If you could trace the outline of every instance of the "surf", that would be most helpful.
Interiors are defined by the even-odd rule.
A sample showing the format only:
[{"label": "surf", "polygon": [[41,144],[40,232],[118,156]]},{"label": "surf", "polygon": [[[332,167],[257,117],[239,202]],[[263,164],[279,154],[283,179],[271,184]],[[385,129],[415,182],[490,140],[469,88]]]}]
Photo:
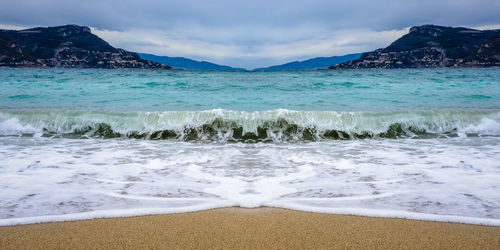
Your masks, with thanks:
[{"label": "surf", "polygon": [[459,137],[500,136],[500,109],[484,110],[462,110],[458,109],[414,110],[377,112],[302,111],[283,109],[250,112],[219,109],[200,111],[131,112],[94,111],[88,110],[7,110],[0,110],[0,135],[7,136],[81,138],[117,138],[155,140],[168,140],[198,142],[304,142],[332,140],[348,140],[385,138],[389,139],[412,138],[417,139]]}]

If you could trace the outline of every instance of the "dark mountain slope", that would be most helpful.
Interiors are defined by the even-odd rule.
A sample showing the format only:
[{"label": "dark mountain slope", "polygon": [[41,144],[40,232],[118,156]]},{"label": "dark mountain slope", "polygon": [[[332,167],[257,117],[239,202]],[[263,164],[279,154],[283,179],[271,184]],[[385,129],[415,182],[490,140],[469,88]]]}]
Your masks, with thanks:
[{"label": "dark mountain slope", "polygon": [[56,67],[79,68],[143,68],[166,69],[171,67],[142,59],[135,53],[113,47],[97,36],[91,33],[90,28],[84,26],[72,25],[43,28],[35,28],[23,30],[0,30],[0,59],[0,66],[19,67]]},{"label": "dark mountain slope", "polygon": [[465,28],[458,28],[429,25],[411,27],[409,34],[403,36],[384,49],[378,49],[374,51],[365,53],[358,59],[332,66],[330,68],[335,69],[358,68],[425,68],[448,67],[485,67],[500,66],[500,62],[498,59],[498,43],[495,37],[500,34],[500,30],[489,30],[483,31]]}]

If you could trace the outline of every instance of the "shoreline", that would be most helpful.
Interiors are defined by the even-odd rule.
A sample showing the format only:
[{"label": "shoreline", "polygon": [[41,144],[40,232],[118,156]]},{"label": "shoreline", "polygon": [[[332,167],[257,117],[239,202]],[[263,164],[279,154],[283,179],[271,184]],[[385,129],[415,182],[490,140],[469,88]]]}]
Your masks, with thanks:
[{"label": "shoreline", "polygon": [[287,249],[364,248],[441,248],[496,249],[500,248],[500,227],[443,222],[438,222],[402,219],[316,213],[266,207],[251,209],[236,207],[231,207],[184,213],[130,217],[93,219],[80,221],[56,222],[0,227],[0,249],[77,248],[109,248],[113,249],[134,248],[202,248],[233,249],[238,248],[251,249],[282,248]]},{"label": "shoreline", "polygon": [[192,210],[183,208],[177,209],[147,208],[116,210],[101,210],[71,214],[49,215],[36,216],[32,217],[10,218],[0,219],[0,228],[3,227],[28,225],[49,223],[68,222],[101,219],[112,219],[148,216],[164,215],[184,213],[193,213],[211,210],[237,208],[244,210],[277,209],[301,212],[349,216],[411,220],[430,222],[453,223],[472,225],[500,227],[500,219],[485,218],[479,217],[467,217],[456,215],[444,215],[420,213],[406,211],[390,210],[379,210],[356,208],[323,209],[305,210],[283,207],[264,206],[252,208],[236,206],[212,206],[210,205]]}]

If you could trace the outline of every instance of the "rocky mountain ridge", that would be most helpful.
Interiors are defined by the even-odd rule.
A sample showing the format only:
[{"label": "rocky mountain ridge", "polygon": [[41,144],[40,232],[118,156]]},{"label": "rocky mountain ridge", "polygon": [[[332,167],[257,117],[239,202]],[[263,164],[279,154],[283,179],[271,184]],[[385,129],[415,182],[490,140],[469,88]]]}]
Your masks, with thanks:
[{"label": "rocky mountain ridge", "polygon": [[88,68],[130,68],[153,69],[169,69],[171,67],[140,58],[136,53],[131,52],[111,46],[105,41],[92,33],[89,27],[74,25],[65,25],[63,26],[49,27],[45,28],[41,27],[22,30],[0,30],[0,67],[39,67]]},{"label": "rocky mountain ridge", "polygon": [[409,33],[396,40],[388,47],[365,53],[358,59],[328,67],[332,69],[384,68],[428,68],[451,67],[500,67],[500,30],[477,30],[458,27],[459,28],[431,25],[414,26],[410,29]]}]

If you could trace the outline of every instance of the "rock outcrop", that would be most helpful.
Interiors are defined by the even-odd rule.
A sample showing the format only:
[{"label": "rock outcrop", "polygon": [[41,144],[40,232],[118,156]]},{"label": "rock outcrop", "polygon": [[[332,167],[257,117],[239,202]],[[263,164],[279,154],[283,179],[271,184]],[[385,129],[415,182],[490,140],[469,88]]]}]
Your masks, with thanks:
[{"label": "rock outcrop", "polygon": [[76,68],[130,68],[153,69],[168,69],[172,67],[142,59],[135,53],[113,47],[97,36],[91,33],[90,28],[84,26],[72,25],[43,28],[35,28],[23,30],[0,30],[0,67],[53,67]]},{"label": "rock outcrop", "polygon": [[499,48],[500,30],[487,30],[483,31],[465,28],[458,28],[429,25],[411,27],[409,34],[403,36],[394,42],[388,47],[365,53],[358,59],[328,67],[332,69],[380,68],[427,68],[450,67],[500,67]]}]

